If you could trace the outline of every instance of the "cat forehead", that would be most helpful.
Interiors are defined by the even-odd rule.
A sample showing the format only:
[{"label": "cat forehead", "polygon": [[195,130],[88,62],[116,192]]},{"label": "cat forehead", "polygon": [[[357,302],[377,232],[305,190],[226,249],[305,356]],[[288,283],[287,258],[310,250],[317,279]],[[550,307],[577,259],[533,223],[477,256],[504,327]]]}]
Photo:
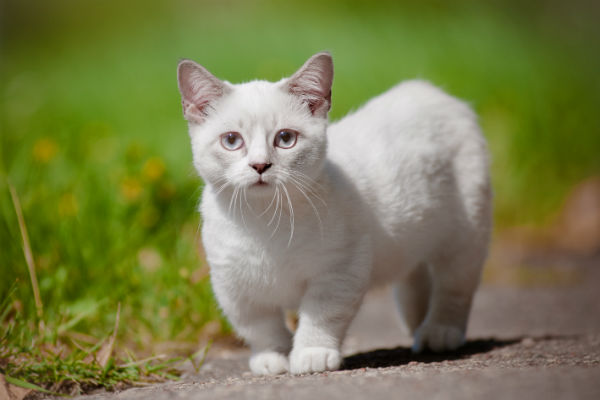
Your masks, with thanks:
[{"label": "cat forehead", "polygon": [[241,95],[248,96],[260,96],[268,94],[274,94],[279,93],[283,94],[282,86],[281,82],[273,82],[262,80],[255,80],[247,82],[234,84],[235,92]]},{"label": "cat forehead", "polygon": [[259,117],[271,117],[289,114],[295,111],[301,103],[285,90],[281,82],[255,81],[244,83],[231,86],[233,90],[222,100],[219,108],[219,112],[232,118]]}]

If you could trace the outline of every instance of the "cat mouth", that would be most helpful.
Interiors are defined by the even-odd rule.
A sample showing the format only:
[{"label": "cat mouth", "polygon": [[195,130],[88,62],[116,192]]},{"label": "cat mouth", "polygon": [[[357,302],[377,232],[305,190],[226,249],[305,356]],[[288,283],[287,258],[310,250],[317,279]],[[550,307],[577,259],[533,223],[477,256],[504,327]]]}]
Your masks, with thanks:
[{"label": "cat mouth", "polygon": [[261,179],[263,178],[261,177],[259,177],[258,181],[251,185],[253,186],[268,186],[269,184]]}]

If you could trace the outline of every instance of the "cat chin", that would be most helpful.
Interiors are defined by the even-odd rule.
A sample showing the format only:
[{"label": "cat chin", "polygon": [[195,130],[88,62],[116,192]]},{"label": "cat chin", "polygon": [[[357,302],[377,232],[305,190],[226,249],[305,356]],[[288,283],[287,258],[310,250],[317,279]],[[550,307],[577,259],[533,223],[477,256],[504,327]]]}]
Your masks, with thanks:
[{"label": "cat chin", "polygon": [[247,196],[251,196],[259,198],[270,196],[274,196],[273,195],[276,186],[274,184],[262,181],[260,182],[256,182],[251,184],[246,187],[246,192]]}]

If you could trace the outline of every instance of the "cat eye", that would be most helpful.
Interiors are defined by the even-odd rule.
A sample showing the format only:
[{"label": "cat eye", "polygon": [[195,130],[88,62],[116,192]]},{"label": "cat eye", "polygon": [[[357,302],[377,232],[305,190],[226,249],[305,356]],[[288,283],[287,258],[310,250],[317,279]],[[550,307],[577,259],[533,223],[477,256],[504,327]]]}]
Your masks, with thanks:
[{"label": "cat eye", "polygon": [[274,142],[275,146],[280,148],[287,149],[291,148],[295,145],[297,140],[298,132],[290,129],[285,129],[277,132]]},{"label": "cat eye", "polygon": [[235,132],[228,132],[220,135],[220,143],[226,150],[233,151],[240,149],[244,145],[244,141],[242,137],[239,133]]}]

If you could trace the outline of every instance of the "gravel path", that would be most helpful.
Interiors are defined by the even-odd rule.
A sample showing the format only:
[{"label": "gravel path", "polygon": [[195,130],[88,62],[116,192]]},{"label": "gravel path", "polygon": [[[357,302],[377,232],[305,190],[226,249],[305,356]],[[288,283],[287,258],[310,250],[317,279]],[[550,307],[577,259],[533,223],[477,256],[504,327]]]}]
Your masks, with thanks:
[{"label": "gravel path", "polygon": [[200,371],[187,373],[181,381],[142,388],[129,389],[119,393],[99,393],[81,397],[80,400],[116,400],[184,398],[203,399],[405,399],[463,399],[476,398],[497,399],[600,399],[600,253],[593,257],[583,258],[552,256],[550,265],[543,257],[526,260],[528,267],[491,267],[486,273],[486,282],[476,296],[468,333],[468,342],[460,351],[441,355],[430,354],[412,355],[409,350],[410,340],[401,334],[389,292],[379,291],[369,294],[350,330],[344,346],[344,370],[303,376],[254,377],[247,371],[248,350],[213,348]]}]

